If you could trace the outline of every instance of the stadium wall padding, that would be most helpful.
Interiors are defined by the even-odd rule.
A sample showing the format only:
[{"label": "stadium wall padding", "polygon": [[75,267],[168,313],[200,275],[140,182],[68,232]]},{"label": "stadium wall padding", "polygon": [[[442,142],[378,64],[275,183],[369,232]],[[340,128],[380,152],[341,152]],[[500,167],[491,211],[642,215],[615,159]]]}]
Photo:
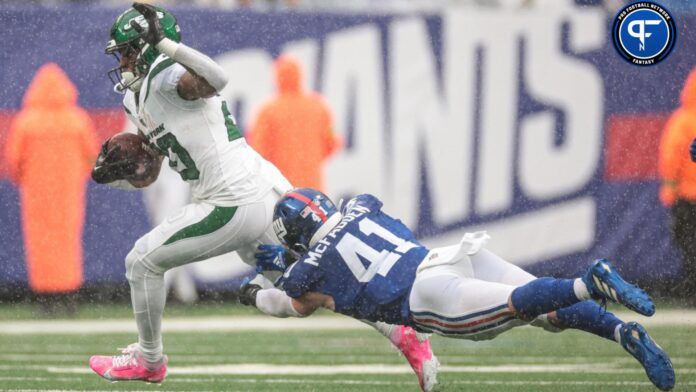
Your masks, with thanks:
[{"label": "stadium wall padding", "polygon": [[[684,26],[696,24],[696,14],[675,15],[679,33],[675,50],[665,62],[652,67],[637,67],[621,59],[612,46],[609,28],[613,17],[600,9],[562,7],[514,12],[467,8],[412,15],[233,11],[174,9],[180,23],[184,42],[214,57],[229,71],[230,83],[223,92],[243,128],[273,91],[272,60],[282,52],[292,53],[306,64],[306,86],[320,90],[334,110],[336,129],[347,145],[328,165],[328,193],[337,198],[370,191],[385,201],[385,210],[405,220],[428,245],[454,244],[466,230],[489,229],[491,249],[534,273],[573,276],[596,257],[612,258],[628,278],[646,280],[676,277],[680,268],[680,257],[670,237],[668,211],[658,203],[657,152],[661,128],[670,112],[677,107],[681,86],[696,59],[696,38]],[[122,9],[67,6],[55,8],[0,6],[0,21],[5,39],[0,58],[0,151],[13,114],[20,109],[24,91],[38,68],[46,62],[57,62],[80,89],[79,103],[93,114],[102,137],[120,131],[119,121],[104,121],[104,116],[119,116],[121,95],[114,93],[105,72],[117,65],[113,57],[103,54],[110,25]],[[89,184],[84,240],[86,284],[124,281],[123,259],[136,239],[150,228],[140,194]],[[0,284],[26,282],[17,191],[0,170]]]}]

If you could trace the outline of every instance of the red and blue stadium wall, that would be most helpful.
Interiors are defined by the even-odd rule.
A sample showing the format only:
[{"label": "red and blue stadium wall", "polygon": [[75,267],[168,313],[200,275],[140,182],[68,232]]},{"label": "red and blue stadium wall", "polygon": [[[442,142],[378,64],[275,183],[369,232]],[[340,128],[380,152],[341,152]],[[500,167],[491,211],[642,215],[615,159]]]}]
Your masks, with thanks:
[{"label": "red and blue stadium wall", "polygon": [[[676,277],[680,273],[680,256],[670,238],[668,212],[658,201],[658,146],[662,128],[670,112],[678,106],[679,92],[687,74],[696,63],[696,53],[687,49],[696,46],[696,39],[684,26],[696,24],[696,15],[676,15],[680,35],[674,53],[661,64],[648,68],[635,67],[618,58],[608,36],[600,48],[579,54],[567,53],[594,66],[604,82],[602,155],[591,182],[577,193],[592,198],[597,207],[593,243],[583,251],[535,261],[526,267],[536,274],[574,275],[588,261],[597,257],[614,258],[628,278],[646,280]],[[0,155],[6,133],[13,116],[20,108],[24,91],[38,68],[46,62],[56,62],[66,71],[80,91],[79,103],[89,111],[102,138],[124,129],[124,119],[119,95],[114,93],[105,72],[115,66],[115,60],[103,54],[109,27],[121,9],[63,7],[55,8],[0,6],[0,17],[5,38],[0,56]],[[376,26],[387,42],[389,24],[406,16],[396,14],[360,15],[238,11],[233,12],[186,9],[174,10],[178,17],[185,42],[211,55],[251,48],[261,48],[276,56],[286,42],[310,39],[321,45],[327,34],[362,25]],[[86,284],[125,281],[123,259],[135,240],[150,228],[139,193],[127,193],[90,183],[84,239]],[[17,189],[7,178],[4,167],[0,166],[0,278],[0,285],[26,282]],[[485,227],[488,221],[503,219],[546,206],[531,202],[516,194],[512,207],[496,216],[474,216],[446,227],[432,225],[430,200],[426,197],[419,215],[417,230],[421,235],[438,235],[457,228],[478,225]],[[444,23],[441,14],[418,15],[428,26],[436,59],[440,62],[440,37]],[[520,98],[520,112],[536,110],[523,93]],[[564,31],[558,38],[566,52],[567,36],[573,32]],[[427,193],[429,183],[422,172],[422,189]],[[320,78],[314,84],[321,90]],[[607,27],[612,16],[606,16]]]}]

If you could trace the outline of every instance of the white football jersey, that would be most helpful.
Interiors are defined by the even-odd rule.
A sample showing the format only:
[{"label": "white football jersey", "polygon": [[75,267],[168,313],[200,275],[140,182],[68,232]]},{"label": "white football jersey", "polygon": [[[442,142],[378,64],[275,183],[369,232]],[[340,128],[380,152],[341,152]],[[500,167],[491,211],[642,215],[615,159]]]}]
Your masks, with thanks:
[{"label": "white football jersey", "polygon": [[238,206],[258,201],[274,187],[283,192],[291,186],[275,167],[246,144],[225,101],[220,96],[190,101],[182,99],[177,92],[177,84],[186,69],[166,56],[161,54],[152,65],[139,93],[127,92],[123,101],[125,110],[129,117],[161,153],[169,158],[170,166],[181,175],[182,179],[190,183],[193,201],[205,201],[218,206]]}]

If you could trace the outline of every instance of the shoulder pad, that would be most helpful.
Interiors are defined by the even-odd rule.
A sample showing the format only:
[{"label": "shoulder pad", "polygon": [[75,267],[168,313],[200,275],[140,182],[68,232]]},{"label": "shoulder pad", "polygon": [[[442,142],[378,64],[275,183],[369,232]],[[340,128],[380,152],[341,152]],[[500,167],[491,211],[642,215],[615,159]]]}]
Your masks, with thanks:
[{"label": "shoulder pad", "polygon": [[357,206],[360,206],[368,209],[374,212],[378,211],[382,208],[383,204],[381,201],[374,196],[369,194],[361,194],[349,200],[342,209],[342,212],[344,215]]}]

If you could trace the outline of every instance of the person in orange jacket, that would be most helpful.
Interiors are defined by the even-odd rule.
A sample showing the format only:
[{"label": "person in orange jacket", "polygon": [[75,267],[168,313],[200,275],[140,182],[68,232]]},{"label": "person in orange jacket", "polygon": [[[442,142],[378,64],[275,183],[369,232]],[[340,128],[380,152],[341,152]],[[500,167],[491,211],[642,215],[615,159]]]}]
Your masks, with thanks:
[{"label": "person in orange jacket", "polygon": [[30,85],[24,97],[23,108],[13,120],[9,130],[5,156],[11,178],[20,189],[21,215],[30,288],[43,299],[42,303],[50,310],[58,299],[78,290],[83,283],[82,252],[82,234],[86,204],[85,199],[86,182],[98,148],[93,125],[87,113],[77,106],[77,89],[58,65],[49,62],[40,68]]},{"label": "person in orange jacket", "polygon": [[302,90],[302,73],[299,61],[289,56],[280,56],[275,63],[275,76],[278,93],[262,107],[249,132],[250,143],[263,157],[275,164],[295,187],[309,187],[324,190],[324,183],[322,170],[324,161],[337,150],[340,144],[339,140],[333,132],[332,115],[327,105],[318,93]]},{"label": "person in orange jacket", "polygon": [[689,148],[692,141],[696,136],[696,68],[689,75],[686,81],[681,94],[681,106],[670,116],[663,133],[660,148],[659,166],[662,182],[660,193],[660,199],[663,204],[671,209],[673,237],[681,250],[682,254],[682,282],[678,286],[681,294],[686,294],[689,298],[696,293],[696,166],[690,161]]}]

